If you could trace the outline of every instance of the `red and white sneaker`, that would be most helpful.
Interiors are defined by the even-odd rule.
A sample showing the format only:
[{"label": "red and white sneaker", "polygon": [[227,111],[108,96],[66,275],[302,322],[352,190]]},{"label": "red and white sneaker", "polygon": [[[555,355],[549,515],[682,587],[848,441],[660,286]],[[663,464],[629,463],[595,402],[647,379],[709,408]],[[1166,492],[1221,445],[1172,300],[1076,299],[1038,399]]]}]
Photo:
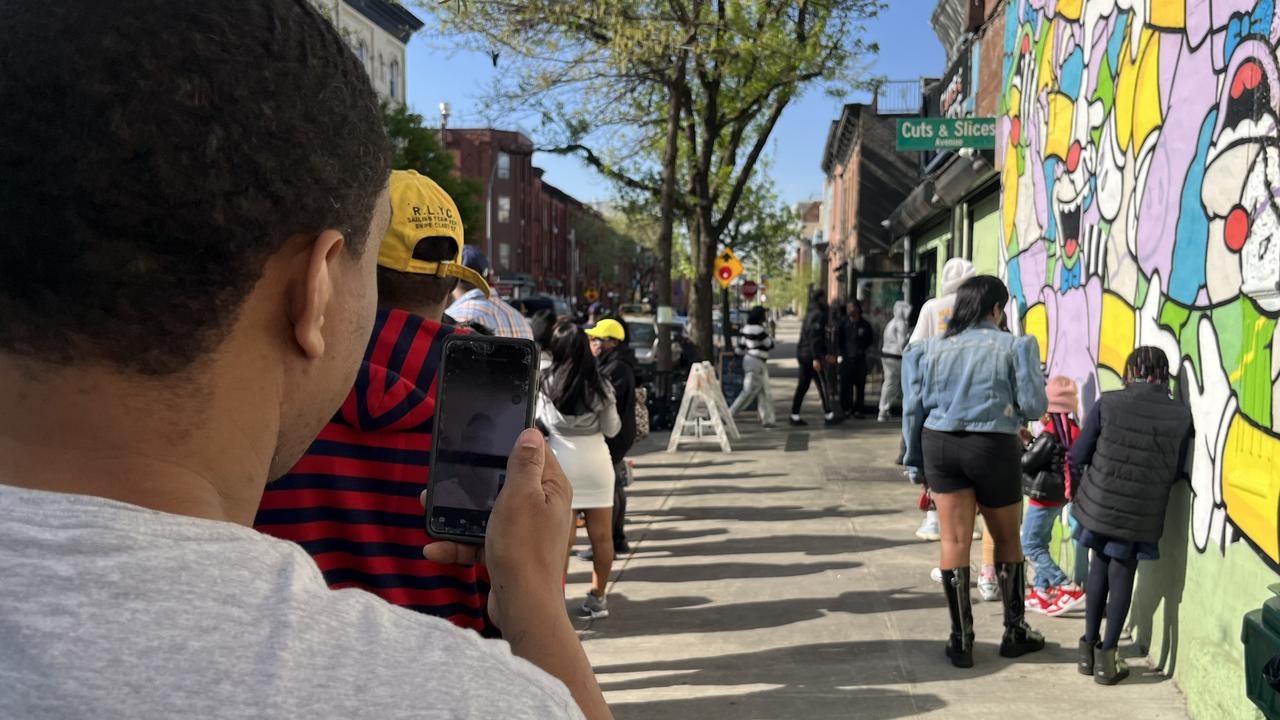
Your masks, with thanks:
[{"label": "red and white sneaker", "polygon": [[1043,592],[1038,589],[1034,588],[1025,596],[1024,604],[1026,611],[1042,614],[1046,614],[1050,608],[1054,606],[1056,599],[1051,593],[1053,591]]},{"label": "red and white sneaker", "polygon": [[1074,609],[1085,602],[1085,592],[1078,585],[1068,585],[1059,587],[1053,604],[1044,612],[1051,617],[1056,617],[1064,614]]}]

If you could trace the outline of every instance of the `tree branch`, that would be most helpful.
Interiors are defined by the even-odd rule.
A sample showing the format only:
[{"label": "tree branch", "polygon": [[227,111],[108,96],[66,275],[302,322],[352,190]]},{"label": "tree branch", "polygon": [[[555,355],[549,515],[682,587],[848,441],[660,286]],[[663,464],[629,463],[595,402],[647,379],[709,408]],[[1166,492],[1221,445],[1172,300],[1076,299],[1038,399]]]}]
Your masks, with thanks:
[{"label": "tree branch", "polygon": [[750,153],[738,175],[732,191],[722,213],[720,219],[716,224],[716,232],[723,232],[726,220],[731,220],[751,175],[752,171],[762,152],[781,114],[791,99],[790,91],[781,93],[776,101],[763,127],[760,131]]}]

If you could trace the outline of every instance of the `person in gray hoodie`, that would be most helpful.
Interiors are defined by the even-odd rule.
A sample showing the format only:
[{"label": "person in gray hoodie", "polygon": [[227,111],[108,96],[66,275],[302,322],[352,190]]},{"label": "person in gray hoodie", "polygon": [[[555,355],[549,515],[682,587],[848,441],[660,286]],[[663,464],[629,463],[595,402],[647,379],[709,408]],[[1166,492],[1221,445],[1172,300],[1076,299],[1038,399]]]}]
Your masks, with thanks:
[{"label": "person in gray hoodie", "polygon": [[[974,276],[976,272],[971,262],[962,258],[951,258],[944,266],[942,277],[942,295],[927,301],[922,305],[918,319],[908,341],[908,346],[945,333],[953,312],[958,288],[967,279]],[[939,541],[940,534],[937,513],[931,508],[927,511],[925,521],[915,533],[922,540]],[[908,466],[907,473],[915,482],[921,474],[921,469]]]},{"label": "person in gray hoodie", "polygon": [[891,418],[891,412],[894,402],[901,402],[902,395],[901,380],[901,362],[902,354],[906,346],[909,333],[909,319],[912,305],[905,301],[896,301],[893,310],[894,318],[884,327],[881,356],[884,378],[880,396],[878,422],[888,422]]}]

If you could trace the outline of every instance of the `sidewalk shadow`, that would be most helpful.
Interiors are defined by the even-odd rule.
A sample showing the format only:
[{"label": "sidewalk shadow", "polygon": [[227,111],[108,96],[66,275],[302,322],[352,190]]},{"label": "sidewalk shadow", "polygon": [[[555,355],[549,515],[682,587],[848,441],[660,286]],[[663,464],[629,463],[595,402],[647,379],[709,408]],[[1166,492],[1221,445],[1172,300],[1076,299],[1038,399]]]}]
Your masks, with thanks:
[{"label": "sidewalk shadow", "polygon": [[796,486],[774,485],[761,486],[739,485],[717,485],[707,486],[691,485],[667,490],[655,488],[638,490],[628,488],[627,497],[698,496],[702,495],[741,494],[745,495],[790,493],[816,491],[823,489],[816,486]]},{"label": "sidewalk shadow", "polygon": [[677,480],[699,481],[720,480],[750,480],[770,478],[779,478],[788,477],[787,473],[761,473],[747,472],[733,473],[727,472],[688,474],[652,474],[639,469],[636,479],[637,482],[665,482]]},{"label": "sidewalk shadow", "polygon": [[725,535],[729,533],[728,528],[714,528],[703,530],[679,530],[671,528],[654,528],[632,523],[629,519],[628,524],[628,530],[637,541],[650,542],[655,542],[694,539],[717,535]]},{"label": "sidewalk shadow", "polygon": [[[598,666],[594,669],[602,687],[605,691],[638,690],[689,685],[704,686],[732,686],[754,684],[781,685],[799,692],[818,694],[899,684],[961,681],[993,674],[1003,669],[1003,664],[989,662],[987,656],[995,654],[994,647],[981,648],[983,660],[970,669],[954,669],[942,654],[942,640],[910,640],[905,639],[837,642],[790,646],[766,650],[699,657],[680,660],[631,663]],[[610,680],[610,674],[655,673],[653,677]],[[863,717],[852,712],[849,717]]]},{"label": "sidewalk shadow", "polygon": [[1137,643],[1139,655],[1149,655],[1154,669],[1170,677],[1174,674],[1177,664],[1181,606],[1187,575],[1191,499],[1188,484],[1179,481],[1172,490],[1165,522],[1165,532],[1159,546],[1161,559],[1140,563],[1134,594],[1127,625]]},{"label": "sidewalk shadow", "polygon": [[715,541],[649,547],[642,543],[632,554],[640,556],[650,553],[665,553],[673,557],[714,556],[741,554],[768,554],[801,553],[811,556],[834,555],[853,552],[868,552],[919,544],[915,538],[897,540],[873,536],[859,535],[842,535],[780,535],[732,538]]},{"label": "sidewalk shadow", "polygon": [[[668,462],[636,462],[636,470],[644,470],[654,468],[673,468],[677,469],[694,468],[692,469],[711,467],[724,466],[736,464],[738,460],[705,460],[693,462],[680,462],[676,461]],[[661,450],[665,452],[665,448],[657,448]],[[627,456],[634,457],[634,453]]]},{"label": "sidewalk shadow", "polygon": [[610,708],[618,720],[637,720],[681,718],[704,718],[725,717],[728,710],[734,718],[803,718],[810,720],[833,718],[857,718],[861,720],[889,720],[912,717],[946,707],[947,703],[936,695],[910,693],[887,689],[872,691],[838,689],[818,693],[808,688],[783,687],[764,691],[696,698],[647,700],[635,703],[610,703]]},{"label": "sidewalk shadow", "polygon": [[[863,567],[862,562],[772,563],[750,563],[738,562],[685,565],[657,565],[629,566],[616,572],[614,581],[673,583],[780,577],[797,577],[811,575],[832,570],[845,570]],[[568,577],[568,583],[588,583],[592,572],[587,571],[571,572]]]},{"label": "sidewalk shadow", "polygon": [[831,505],[824,508],[808,508],[800,506],[776,506],[770,507],[726,506],[687,507],[637,511],[631,515],[635,517],[646,516],[649,522],[720,520],[740,522],[767,522],[790,523],[799,521],[844,518],[852,519],[900,514],[902,510],[886,509],[854,510],[845,506]]},{"label": "sidewalk shadow", "polygon": [[[730,633],[784,627],[822,618],[831,614],[870,615],[926,609],[941,612],[946,600],[937,592],[924,593],[903,588],[879,591],[850,591],[835,597],[794,599],[723,604],[713,604],[708,600],[701,604],[692,603],[693,598],[685,597],[632,601],[622,592],[609,593],[610,619],[591,625],[592,637],[647,637],[693,633],[704,634]],[[586,582],[587,572],[570,578],[570,582]],[[1074,662],[1074,655],[1055,658],[1053,662]],[[635,580],[627,570],[621,580]],[[932,646],[936,655],[941,645],[940,640]]]}]

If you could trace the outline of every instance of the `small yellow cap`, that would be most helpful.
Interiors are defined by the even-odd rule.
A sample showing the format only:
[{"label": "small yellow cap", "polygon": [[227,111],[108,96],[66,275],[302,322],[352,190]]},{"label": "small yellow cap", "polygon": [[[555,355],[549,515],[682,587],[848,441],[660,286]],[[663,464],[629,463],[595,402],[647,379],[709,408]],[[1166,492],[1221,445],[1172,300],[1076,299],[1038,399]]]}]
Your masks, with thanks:
[{"label": "small yellow cap", "polygon": [[621,341],[625,341],[625,332],[622,325],[618,321],[611,319],[602,319],[590,328],[586,329],[585,332],[589,337],[598,338],[607,338]]}]

